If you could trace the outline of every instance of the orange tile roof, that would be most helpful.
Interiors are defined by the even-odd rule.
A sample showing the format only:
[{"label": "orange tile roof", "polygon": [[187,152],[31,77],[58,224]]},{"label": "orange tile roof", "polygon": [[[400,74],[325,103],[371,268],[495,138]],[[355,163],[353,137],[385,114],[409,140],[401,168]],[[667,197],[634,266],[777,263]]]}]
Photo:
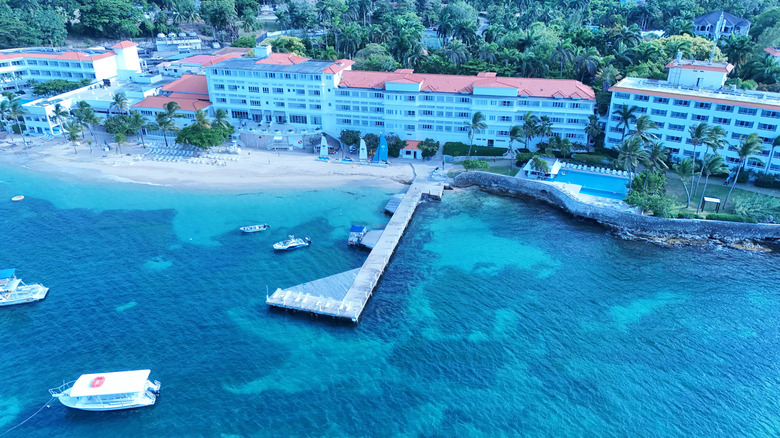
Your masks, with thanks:
[{"label": "orange tile roof", "polygon": [[112,52],[108,52],[94,55],[90,55],[82,52],[66,52],[57,54],[55,53],[41,53],[20,52],[16,53],[9,53],[11,54],[0,53],[0,60],[25,58],[48,59],[70,61],[92,61],[115,56],[117,55]]},{"label": "orange tile roof", "polygon": [[284,53],[272,53],[266,58],[260,59],[255,63],[260,64],[290,65],[298,64],[305,61],[310,59],[292,54]]},{"label": "orange tile roof", "polygon": [[767,52],[771,55],[776,57],[780,56],[780,47],[768,47],[764,49]]},{"label": "orange tile roof", "polygon": [[405,73],[410,70],[398,70],[394,72],[379,72],[346,70],[343,74],[340,86],[355,88],[366,88],[385,89],[386,82],[399,83],[419,83],[421,91],[455,93],[473,93],[474,87],[506,88],[517,88],[518,94],[535,97],[552,97],[575,98],[590,100],[595,100],[595,94],[592,88],[574,80],[502,77],[495,77],[490,74],[471,76]]},{"label": "orange tile roof", "polygon": [[124,40],[112,46],[111,45],[111,49],[122,49],[137,46],[139,44],[129,41]]},{"label": "orange tile roof", "polygon": [[669,68],[677,68],[699,70],[720,72],[729,73],[733,70],[734,66],[730,63],[718,62],[710,64],[708,61],[684,60],[679,61],[673,60],[664,67]]},{"label": "orange tile roof", "polygon": [[354,61],[346,59],[340,59],[336,61],[332,65],[322,70],[323,73],[327,73],[334,74],[339,72],[354,64]]},{"label": "orange tile roof", "polygon": [[204,55],[197,55],[189,57],[173,62],[173,63],[186,64],[197,64],[204,67],[216,64],[223,61],[228,59],[240,57],[242,55],[235,53],[229,53],[220,56]]},{"label": "orange tile roof", "polygon": [[206,77],[207,76],[186,74],[179,79],[162,87],[162,91],[172,92],[191,93],[208,95],[208,89]]},{"label": "orange tile roof", "polygon": [[181,111],[185,111],[194,112],[199,109],[202,109],[211,105],[211,101],[191,98],[181,98],[169,96],[151,96],[138,103],[133,105],[134,108],[141,108],[164,109],[169,102],[173,101],[179,104]]},{"label": "orange tile roof", "polygon": [[406,140],[406,145],[407,146],[402,149],[415,150],[421,150],[418,146],[421,142],[422,141],[418,141]]}]

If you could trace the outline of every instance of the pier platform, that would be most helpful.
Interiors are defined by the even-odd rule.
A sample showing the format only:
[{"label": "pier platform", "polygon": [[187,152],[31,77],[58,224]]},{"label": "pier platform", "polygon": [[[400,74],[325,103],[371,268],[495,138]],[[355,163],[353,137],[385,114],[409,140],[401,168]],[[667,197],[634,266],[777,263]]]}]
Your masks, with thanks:
[{"label": "pier platform", "polygon": [[[379,280],[383,274],[404,232],[421,200],[440,200],[445,187],[441,181],[432,181],[427,176],[418,176],[400,200],[394,214],[381,234],[361,268],[338,274],[286,289],[278,289],[265,301],[271,306],[304,311],[348,319],[357,322]],[[345,283],[351,282],[343,293]]]}]

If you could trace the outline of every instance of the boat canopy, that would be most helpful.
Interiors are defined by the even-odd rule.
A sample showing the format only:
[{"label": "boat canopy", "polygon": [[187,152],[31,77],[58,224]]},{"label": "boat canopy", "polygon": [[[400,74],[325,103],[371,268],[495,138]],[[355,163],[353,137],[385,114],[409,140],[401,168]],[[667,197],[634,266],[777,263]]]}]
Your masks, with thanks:
[{"label": "boat canopy", "polygon": [[[70,397],[77,397],[118,394],[127,393],[136,393],[144,390],[146,382],[151,371],[147,369],[143,370],[90,374],[85,374],[79,377],[71,389],[70,393]],[[102,384],[97,385],[101,380]]]},{"label": "boat canopy", "polygon": [[364,232],[366,228],[362,226],[356,226],[352,225],[350,229],[350,233],[359,233]]},{"label": "boat canopy", "polygon": [[15,268],[12,268],[8,269],[4,269],[0,270],[0,279],[8,279],[14,277],[15,273]]}]

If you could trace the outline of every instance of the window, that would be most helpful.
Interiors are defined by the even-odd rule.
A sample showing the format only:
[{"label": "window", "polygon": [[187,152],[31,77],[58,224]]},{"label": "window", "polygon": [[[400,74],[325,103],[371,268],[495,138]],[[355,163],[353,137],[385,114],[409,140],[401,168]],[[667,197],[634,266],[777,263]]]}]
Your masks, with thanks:
[{"label": "window", "polygon": [[683,131],[685,127],[683,125],[671,124],[670,123],[669,128],[670,130],[679,131]]},{"label": "window", "polygon": [[218,90],[224,90],[225,88],[226,87],[222,84],[215,84],[215,89]]},{"label": "window", "polygon": [[677,112],[672,112],[671,115],[672,118],[683,119],[687,119],[687,113]]},{"label": "window", "polygon": [[498,133],[499,136],[507,136],[509,135],[509,131],[499,130]]},{"label": "window", "polygon": [[232,112],[231,110],[232,116],[233,118],[238,119],[249,119],[249,113],[246,111],[237,111],[233,110]]},{"label": "window", "polygon": [[[421,110],[421,115],[424,116],[433,116],[433,111],[429,110]],[[377,109],[379,109],[378,107]]]},{"label": "window", "polygon": [[735,126],[739,127],[752,128],[754,123],[742,120],[736,120],[735,122]]},{"label": "window", "polygon": [[274,106],[278,108],[282,108],[285,107],[285,103],[283,102],[274,102]]},{"label": "window", "polygon": [[267,87],[263,87],[262,90],[262,92],[266,94],[270,93],[270,89]]},{"label": "window", "polygon": [[740,107],[738,111],[739,114],[746,115],[756,115],[757,113],[757,109],[754,108],[750,108]]},{"label": "window", "polygon": [[777,125],[773,125],[762,123],[758,123],[758,129],[765,130],[775,131],[777,129]]},{"label": "window", "polygon": [[228,90],[231,91],[235,91],[239,88],[235,85],[228,85]]},{"label": "window", "polygon": [[566,105],[562,102],[553,102],[552,105],[552,107],[557,108],[564,108],[565,106]]},{"label": "window", "polygon": [[298,115],[291,115],[290,117],[290,121],[291,123],[300,124],[306,124],[307,120],[306,116]]},{"label": "window", "polygon": [[406,110],[406,115],[409,116],[415,116],[415,114],[416,114],[414,110],[408,110],[407,112]]},{"label": "window", "polygon": [[284,93],[284,89],[282,88],[273,88],[273,93],[276,94],[282,94]]},{"label": "window", "polygon": [[654,99],[654,103],[664,104],[668,104],[669,103],[669,99],[668,98],[656,97]]},{"label": "window", "polygon": [[[382,99],[384,97],[383,93],[382,93],[377,92],[373,93],[372,97]],[[429,99],[425,99],[423,100],[427,100]],[[427,97],[429,96],[424,96]]]},{"label": "window", "polygon": [[421,130],[433,130],[433,126],[429,124],[425,124],[421,125]]},{"label": "window", "polygon": [[310,109],[314,109],[317,110],[321,109],[321,105],[319,104],[310,104],[309,107]]},{"label": "window", "polygon": [[703,109],[708,110],[711,108],[711,104],[710,103],[700,102],[696,102],[694,107],[698,109]]},{"label": "window", "polygon": [[578,109],[583,108],[583,105],[579,103],[571,103],[570,106],[570,108],[574,109]]},{"label": "window", "polygon": [[727,112],[732,112],[733,110],[733,105],[725,105],[719,104],[716,107],[717,112],[718,111]]},{"label": "window", "polygon": [[499,119],[499,121],[506,122],[511,122],[511,116],[500,116]]},{"label": "window", "polygon": [[623,93],[617,92],[612,96],[617,99],[629,99],[630,95],[627,93]]},{"label": "window", "polygon": [[649,96],[643,95],[634,95],[634,100],[638,101],[647,102],[649,101]]},{"label": "window", "polygon": [[571,139],[576,138],[579,136],[575,133],[566,133],[565,136],[565,138],[569,138]]},{"label": "window", "polygon": [[668,112],[666,110],[662,110],[654,109],[650,111],[652,115],[665,117],[666,116]]},{"label": "window", "polygon": [[218,103],[226,103],[226,98],[218,98],[216,99]]},{"label": "window", "polygon": [[688,100],[674,99],[673,104],[676,106],[689,106],[690,102]]},{"label": "window", "polygon": [[417,128],[413,125],[405,125],[404,127],[406,131],[415,131],[416,129]]},{"label": "window", "polygon": [[319,96],[321,94],[320,91],[321,90],[309,90],[308,93],[309,95],[314,96]]},{"label": "window", "polygon": [[728,125],[730,124],[730,119],[727,118],[715,117],[713,118],[713,122],[717,124]]},{"label": "window", "polygon": [[375,121],[374,124],[374,126],[381,127],[385,126],[384,125],[384,121]]},{"label": "window", "polygon": [[411,95],[410,96],[406,96],[406,98],[405,100],[410,102],[414,102],[416,101],[416,97]]},{"label": "window", "polygon": [[501,106],[504,107],[510,107],[512,106],[512,102],[510,101],[501,101]]},{"label": "window", "polygon": [[459,112],[458,114],[457,112],[457,117],[460,118],[469,118],[471,117],[469,113],[465,112]]},{"label": "window", "polygon": [[656,125],[658,129],[664,129],[665,125],[665,123],[661,122],[657,122]]},{"label": "window", "polygon": [[780,111],[762,110],[762,115],[763,117],[776,118],[780,118]]},{"label": "window", "polygon": [[250,105],[255,106],[261,106],[261,101],[255,100],[250,100]]},{"label": "window", "polygon": [[709,117],[704,115],[703,115],[696,114],[692,115],[692,120],[696,121],[705,122],[709,120]]},{"label": "window", "polygon": [[667,141],[679,143],[682,141],[682,138],[678,136],[671,136],[667,135],[666,138]]},{"label": "window", "polygon": [[457,129],[458,132],[466,132],[468,131],[468,127],[466,126],[459,126]]},{"label": "window", "polygon": [[259,87],[255,87],[252,86],[248,87],[248,91],[251,93],[259,93],[260,91]]},{"label": "window", "polygon": [[305,90],[303,89],[295,89],[295,94],[298,95],[305,95]]},{"label": "window", "polygon": [[344,111],[348,111],[350,110],[350,106],[348,105],[337,105],[336,108],[337,110]]},{"label": "window", "polygon": [[460,103],[471,103],[471,99],[467,97],[461,97],[459,100]]}]

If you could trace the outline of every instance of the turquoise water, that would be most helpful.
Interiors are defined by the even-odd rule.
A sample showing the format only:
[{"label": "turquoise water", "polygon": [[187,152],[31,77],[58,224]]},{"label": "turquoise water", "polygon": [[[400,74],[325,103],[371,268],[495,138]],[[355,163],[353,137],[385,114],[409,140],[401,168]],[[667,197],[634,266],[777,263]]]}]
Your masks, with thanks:
[{"label": "turquoise water", "polygon": [[580,172],[567,169],[563,169],[555,178],[555,181],[575,184],[583,186],[579,193],[615,199],[624,199],[627,193],[628,178],[585,172]]},{"label": "turquoise water", "polygon": [[[673,249],[615,239],[604,228],[575,220],[546,205],[474,192],[446,192],[443,202],[422,205],[357,327],[266,308],[265,285],[273,289],[360,266],[366,253],[346,247],[348,224],[379,226],[387,220],[380,211],[392,191],[374,188],[262,193],[199,193],[127,185],[79,186],[0,167],[0,266],[15,266],[23,279],[52,287],[48,298],[40,303],[0,309],[4,377],[0,390],[0,433],[26,419],[49,399],[47,389],[86,372],[149,368],[162,384],[162,395],[153,408],[95,414],[70,410],[56,403],[7,436],[43,437],[234,436],[775,436],[780,432],[778,374],[780,295],[777,290],[780,262],[777,254],[702,248]],[[269,245],[290,232],[309,235],[315,243],[306,249],[275,255]],[[235,228],[260,221],[272,224],[272,231],[243,236]],[[7,200],[20,192],[27,197],[17,204]]]}]

